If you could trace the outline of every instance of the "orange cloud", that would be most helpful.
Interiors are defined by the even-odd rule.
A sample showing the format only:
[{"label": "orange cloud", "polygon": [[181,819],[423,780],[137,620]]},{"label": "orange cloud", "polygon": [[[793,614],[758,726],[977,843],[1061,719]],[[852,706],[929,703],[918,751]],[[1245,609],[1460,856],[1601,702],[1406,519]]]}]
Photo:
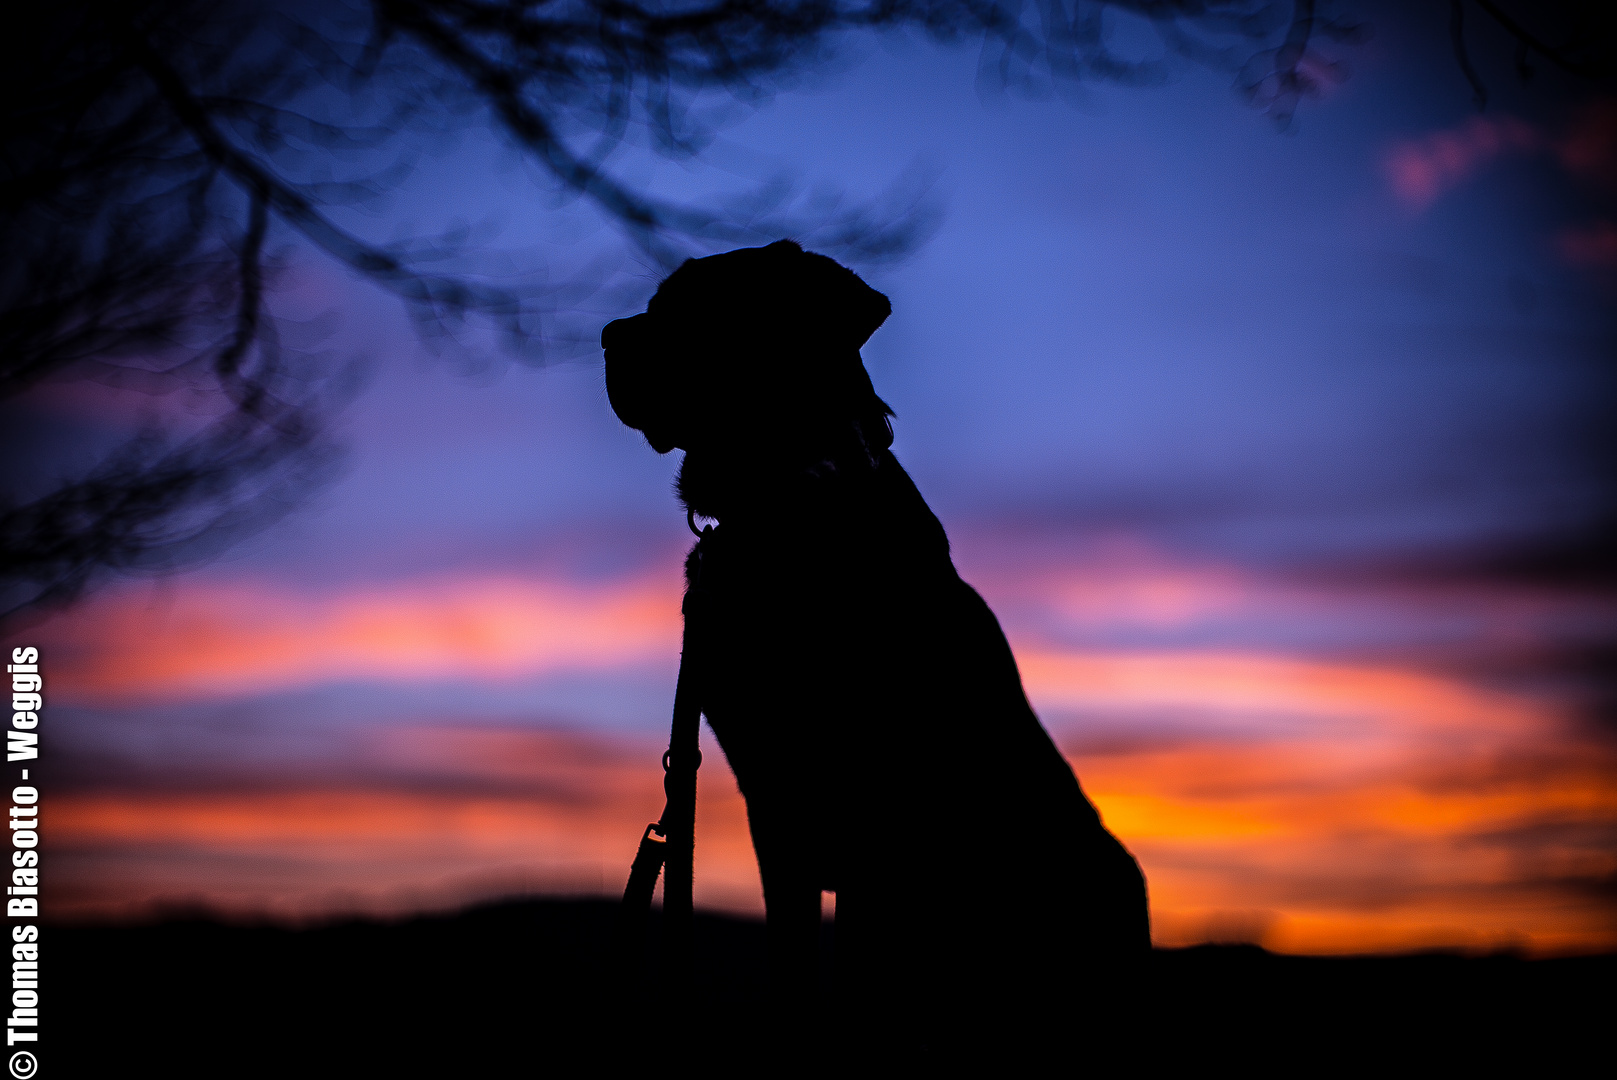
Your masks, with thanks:
[{"label": "orange cloud", "polygon": [[[1289,681],[1245,699],[1258,709],[1280,703],[1308,721],[1275,738],[1222,741],[1215,729],[1164,750],[1145,742],[1131,751],[1074,757],[1074,765],[1107,822],[1140,858],[1149,878],[1158,944],[1188,944],[1234,934],[1284,952],[1315,953],[1509,947],[1541,953],[1602,951],[1617,947],[1617,915],[1604,900],[1601,884],[1617,873],[1617,755],[1608,743],[1584,736],[1557,708],[1423,676],[1364,673]],[[1207,681],[1207,700],[1229,702],[1228,687],[1243,687],[1253,668],[1244,663]],[[1184,677],[1162,681],[1162,696],[1179,700],[1194,685]],[[1354,714],[1360,719],[1347,727],[1333,721]]]},{"label": "orange cloud", "polygon": [[[46,902],[59,919],[131,918],[177,902],[199,903],[219,910],[304,919],[352,913],[399,914],[521,892],[611,894],[622,888],[643,828],[662,813],[661,740],[624,740],[556,732],[421,727],[388,731],[372,761],[356,763],[356,773],[382,766],[406,767],[407,775],[361,776],[341,788],[314,788],[292,776],[271,790],[65,793],[52,798],[48,848],[62,862]],[[763,903],[740,794],[710,738],[703,752],[715,763],[700,774],[697,900],[706,907],[760,915]],[[469,794],[467,784],[444,785],[451,778],[481,780],[487,791]]]},{"label": "orange cloud", "polygon": [[[1617,946],[1617,925],[1600,897],[1577,883],[1599,882],[1616,868],[1606,840],[1617,816],[1610,751],[1567,744],[1552,763],[1512,772],[1466,760],[1457,766],[1416,753],[1367,775],[1344,775],[1327,749],[1298,742],[1253,748],[1206,741],[1172,749],[1076,758],[1075,765],[1108,824],[1139,857],[1149,879],[1158,944],[1237,938],[1300,954],[1505,945],[1545,953],[1591,951]],[[61,917],[127,917],[174,900],[200,901],[219,908],[302,919],[350,912],[401,913],[519,892],[608,894],[620,889],[641,828],[661,810],[659,739],[627,740],[542,731],[417,727],[384,732],[353,785],[330,790],[297,785],[266,791],[67,793],[52,800],[50,845],[61,866],[50,903]],[[697,898],[706,907],[757,915],[762,905],[742,801],[716,747],[708,739],[699,800]]]},{"label": "orange cloud", "polygon": [[[1600,887],[1617,872],[1617,751],[1583,733],[1548,691],[1510,691],[1464,674],[1247,647],[1075,647],[1029,628],[1052,626],[1103,642],[1110,629],[1192,630],[1225,620],[1364,618],[1358,594],[1309,591],[1224,570],[1142,563],[1128,566],[1042,567],[984,589],[1008,619],[1029,697],[1069,745],[1076,770],[1108,823],[1140,858],[1149,879],[1159,944],[1238,938],[1293,953],[1512,946],[1547,954],[1617,948],[1617,923]],[[394,725],[368,728],[321,767],[326,786],[271,766],[249,786],[227,790],[200,772],[182,792],[167,775],[130,790],[85,789],[52,798],[50,842],[63,858],[52,908],[65,916],[126,915],[165,900],[196,898],[220,908],[306,917],[343,911],[408,911],[519,891],[615,893],[643,827],[661,811],[660,737],[629,740],[585,733],[435,724],[404,716]],[[111,595],[44,629],[50,686],[65,698],[117,705],[245,695],[337,678],[403,682],[442,677],[489,680],[570,667],[603,668],[678,655],[677,588],[632,580],[594,586],[474,578],[311,596],[247,585],[185,584],[164,607]],[[699,809],[697,899],[706,906],[756,914],[762,906],[741,797],[710,740]],[[1594,601],[1500,591],[1381,594],[1381,618],[1430,609],[1490,640],[1535,642],[1566,611],[1587,625]]]}]

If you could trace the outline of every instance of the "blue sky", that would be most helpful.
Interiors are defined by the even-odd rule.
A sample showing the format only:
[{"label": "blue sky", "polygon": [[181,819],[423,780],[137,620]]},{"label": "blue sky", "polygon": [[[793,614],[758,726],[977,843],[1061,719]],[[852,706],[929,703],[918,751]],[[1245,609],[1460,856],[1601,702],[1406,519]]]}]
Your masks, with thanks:
[{"label": "blue sky", "polygon": [[[847,69],[813,80],[719,131],[717,143],[694,165],[621,154],[623,171],[662,192],[705,197],[781,173],[867,195],[920,162],[946,215],[937,235],[912,260],[868,275],[894,299],[895,315],[865,350],[875,383],[899,413],[897,450],[946,518],[1025,521],[1038,527],[1116,525],[1241,558],[1292,560],[1444,549],[1569,524],[1601,498],[1577,434],[1604,419],[1606,322],[1596,281],[1556,260],[1552,236],[1576,214],[1547,153],[1486,162],[1430,206],[1416,211],[1396,198],[1384,166],[1393,144],[1464,124],[1474,110],[1433,29],[1382,20],[1371,44],[1344,50],[1352,73],[1282,136],[1212,73],[1189,69],[1165,89],[1089,88],[1085,107],[977,91],[974,52],[909,41],[857,42]],[[576,528],[581,516],[672,520],[664,495],[673,462],[648,458],[603,408],[594,359],[457,377],[455,362],[427,362],[387,300],[330,281],[316,298],[345,308],[335,344],[371,354],[375,381],[350,413],[354,465],[340,488],[234,558],[305,562],[298,543],[375,543],[381,521],[405,528],[440,559],[458,529],[468,558],[501,558],[499,534],[524,551]],[[487,146],[471,138],[424,168],[389,209],[388,220],[487,222],[501,229],[495,246],[565,268],[617,245],[578,205],[550,212],[513,171],[492,183]],[[643,259],[618,279],[633,303],[655,287],[656,269]],[[584,333],[619,310],[564,315]],[[351,572],[379,572],[372,559],[342,560]],[[380,564],[402,557],[391,536]]]}]

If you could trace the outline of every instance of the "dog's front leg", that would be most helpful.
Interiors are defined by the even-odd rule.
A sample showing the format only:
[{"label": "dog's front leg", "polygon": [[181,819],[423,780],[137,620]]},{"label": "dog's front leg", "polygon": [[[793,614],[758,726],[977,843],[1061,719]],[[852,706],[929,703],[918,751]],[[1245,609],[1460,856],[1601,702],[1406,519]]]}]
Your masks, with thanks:
[{"label": "dog's front leg", "polygon": [[779,1010],[776,1016],[797,1018],[799,1023],[807,1019],[818,1001],[818,953],[821,922],[821,892],[818,880],[812,872],[804,839],[789,827],[760,829],[756,815],[750,815],[765,897],[771,992]]}]

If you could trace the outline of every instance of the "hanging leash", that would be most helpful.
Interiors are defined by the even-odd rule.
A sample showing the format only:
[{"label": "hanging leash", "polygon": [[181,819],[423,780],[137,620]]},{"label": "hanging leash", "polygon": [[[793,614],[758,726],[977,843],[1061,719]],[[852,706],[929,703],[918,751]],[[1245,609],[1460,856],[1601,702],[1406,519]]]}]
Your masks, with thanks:
[{"label": "hanging leash", "polygon": [[700,716],[698,632],[704,595],[700,587],[703,543],[714,532],[711,525],[697,533],[692,513],[687,522],[700,539],[694,550],[694,567],[682,605],[684,628],[669,747],[663,756],[665,805],[661,820],[645,827],[631,870],[620,910],[617,944],[621,965],[626,972],[636,972],[659,870],[664,874],[663,931],[663,976],[668,987],[679,994],[672,1000],[685,1000],[691,986],[693,913],[692,893],[696,780],[702,757],[699,747]]}]

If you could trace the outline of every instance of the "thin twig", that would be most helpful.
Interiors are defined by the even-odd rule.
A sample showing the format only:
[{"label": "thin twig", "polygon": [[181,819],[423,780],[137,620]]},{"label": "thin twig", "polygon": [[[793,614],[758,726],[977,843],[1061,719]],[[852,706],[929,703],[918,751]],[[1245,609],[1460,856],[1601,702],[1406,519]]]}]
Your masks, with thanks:
[{"label": "thin twig", "polygon": [[1451,0],[1450,32],[1452,45],[1458,64],[1473,89],[1473,101],[1479,111],[1485,110],[1488,99],[1487,89],[1471,64],[1464,38],[1464,13],[1463,0]]}]

